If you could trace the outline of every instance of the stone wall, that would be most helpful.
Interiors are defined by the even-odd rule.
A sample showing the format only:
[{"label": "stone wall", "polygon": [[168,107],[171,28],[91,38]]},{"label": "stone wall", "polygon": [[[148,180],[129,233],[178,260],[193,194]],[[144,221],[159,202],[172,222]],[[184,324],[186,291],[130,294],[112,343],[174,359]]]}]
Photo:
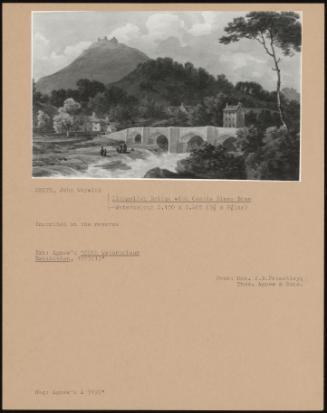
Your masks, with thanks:
[{"label": "stone wall", "polygon": [[[236,137],[237,128],[220,127],[210,126],[204,126],[202,127],[135,127],[111,133],[112,134],[107,135],[110,139],[121,140],[127,143],[127,145],[131,145],[156,146],[158,137],[162,135],[166,137],[168,141],[168,151],[174,153],[184,151],[187,146],[187,143],[192,137],[197,136],[201,137],[203,140],[215,145],[223,143],[228,137]],[[135,139],[139,134],[141,138],[140,142],[136,143]]]}]

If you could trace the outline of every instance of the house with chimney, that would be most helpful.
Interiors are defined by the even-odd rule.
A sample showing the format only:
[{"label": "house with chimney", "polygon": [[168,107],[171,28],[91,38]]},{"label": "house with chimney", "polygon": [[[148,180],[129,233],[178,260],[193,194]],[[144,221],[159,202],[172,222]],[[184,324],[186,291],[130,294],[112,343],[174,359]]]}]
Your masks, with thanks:
[{"label": "house with chimney", "polygon": [[226,106],[223,110],[223,127],[240,128],[245,126],[245,109],[242,104],[240,102],[236,105],[230,105],[226,104]]}]

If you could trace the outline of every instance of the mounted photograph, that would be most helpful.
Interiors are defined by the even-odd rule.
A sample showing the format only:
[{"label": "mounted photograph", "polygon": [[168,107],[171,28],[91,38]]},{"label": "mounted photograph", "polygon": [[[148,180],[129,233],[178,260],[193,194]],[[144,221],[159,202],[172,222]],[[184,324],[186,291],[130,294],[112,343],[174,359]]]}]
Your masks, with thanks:
[{"label": "mounted photograph", "polygon": [[300,181],[301,111],[301,66],[302,20],[301,13],[268,11],[248,12],[206,11],[175,11],[32,12],[32,94],[33,122],[32,139],[33,161],[32,174],[33,178],[88,179],[153,179],[292,181]]}]

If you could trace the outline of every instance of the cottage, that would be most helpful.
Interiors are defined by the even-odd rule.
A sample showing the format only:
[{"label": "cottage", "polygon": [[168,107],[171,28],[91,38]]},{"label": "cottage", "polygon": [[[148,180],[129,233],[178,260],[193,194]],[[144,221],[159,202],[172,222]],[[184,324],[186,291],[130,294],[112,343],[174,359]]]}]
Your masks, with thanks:
[{"label": "cottage", "polygon": [[226,127],[240,128],[245,126],[245,110],[241,102],[236,105],[230,105],[226,104],[226,106],[223,111],[223,126]]},{"label": "cottage", "polygon": [[94,111],[92,115],[88,117],[87,122],[87,130],[91,132],[105,133],[112,132],[112,126],[107,115],[105,118],[100,118],[95,115]]}]

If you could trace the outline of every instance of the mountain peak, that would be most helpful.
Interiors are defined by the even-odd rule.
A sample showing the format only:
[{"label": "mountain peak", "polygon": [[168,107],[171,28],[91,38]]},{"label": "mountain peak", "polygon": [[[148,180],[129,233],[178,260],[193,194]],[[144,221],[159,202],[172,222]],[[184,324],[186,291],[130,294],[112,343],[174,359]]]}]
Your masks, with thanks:
[{"label": "mountain peak", "polygon": [[107,36],[102,37],[104,38],[98,37],[97,39],[97,43],[104,43],[108,42],[114,44],[118,44],[118,41],[116,37],[113,37],[109,40]]},{"label": "mountain peak", "polygon": [[96,80],[106,84],[116,82],[125,76],[136,68],[138,64],[143,63],[149,59],[145,54],[136,49],[119,42],[115,36],[109,39],[106,35],[104,38],[99,37],[70,64],[57,72],[42,78],[36,83],[37,90],[43,93],[51,93],[52,90],[59,89],[75,89],[77,80],[82,79]]},{"label": "mountain peak", "polygon": [[100,47],[110,48],[112,49],[122,45],[123,44],[119,43],[116,37],[113,37],[110,39],[109,40],[107,36],[102,37],[104,38],[98,37],[96,41],[91,44],[89,48]]}]

